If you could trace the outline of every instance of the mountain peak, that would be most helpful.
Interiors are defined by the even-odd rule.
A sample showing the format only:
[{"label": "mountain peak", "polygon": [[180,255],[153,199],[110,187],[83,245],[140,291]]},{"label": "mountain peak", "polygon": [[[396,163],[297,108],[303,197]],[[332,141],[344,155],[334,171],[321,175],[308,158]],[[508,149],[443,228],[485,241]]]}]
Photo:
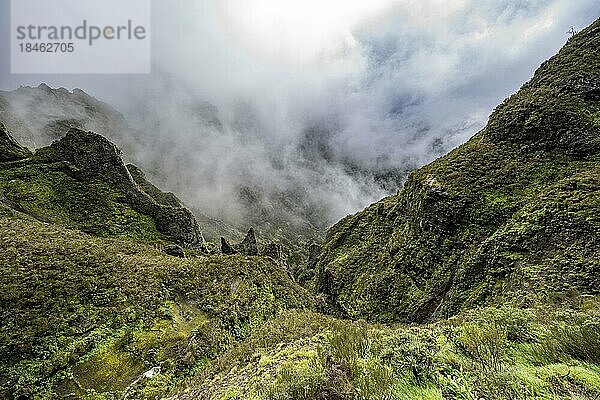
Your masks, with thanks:
[{"label": "mountain peak", "polygon": [[[53,158],[72,162],[75,165],[82,171],[91,176],[116,174],[126,178],[129,174],[121,157],[121,152],[114,144],[104,137],[93,132],[71,128],[63,138],[52,143],[48,149],[53,151],[51,153]],[[42,157],[47,151],[38,151],[36,157]]]},{"label": "mountain peak", "polygon": [[[122,159],[120,150],[111,141],[96,133],[71,128],[64,137],[37,151],[20,171],[11,171],[9,167],[5,172],[6,176],[14,176],[15,185],[21,185],[32,194],[26,199],[10,191],[5,194],[16,209],[21,210],[43,220],[53,221],[58,217],[60,221],[99,235],[128,235],[133,237],[164,238],[186,247],[205,250],[204,239],[194,216],[175,196],[164,193],[145,180],[144,173],[134,168],[129,170]],[[48,193],[54,193],[62,199],[58,204],[46,204]],[[0,128],[0,146],[6,141],[1,138],[11,138]],[[30,180],[39,181],[37,186],[30,188]],[[45,208],[51,212],[37,215]],[[65,209],[57,212],[56,207]],[[35,206],[30,209],[32,200]]]},{"label": "mountain peak", "polygon": [[6,92],[0,91],[0,121],[4,123],[20,143],[32,149],[39,148],[49,145],[55,140],[61,138],[72,128],[92,131],[120,142],[125,140],[128,130],[127,123],[122,115],[107,104],[102,102],[79,89],[75,89],[71,92],[63,87],[54,89],[43,83],[36,87],[21,87],[17,90]]},{"label": "mountain peak", "polygon": [[46,83],[42,83],[38,85],[37,88],[38,89],[45,91],[52,91],[52,87],[51,89]]},{"label": "mountain peak", "polygon": [[505,141],[516,145],[520,150],[528,152],[543,151],[558,151],[571,156],[588,156],[600,152],[600,108],[598,104],[600,97],[600,19],[592,25],[570,39],[560,52],[542,65],[536,72],[534,77],[517,92],[495,110],[485,130],[487,136],[494,141]]}]

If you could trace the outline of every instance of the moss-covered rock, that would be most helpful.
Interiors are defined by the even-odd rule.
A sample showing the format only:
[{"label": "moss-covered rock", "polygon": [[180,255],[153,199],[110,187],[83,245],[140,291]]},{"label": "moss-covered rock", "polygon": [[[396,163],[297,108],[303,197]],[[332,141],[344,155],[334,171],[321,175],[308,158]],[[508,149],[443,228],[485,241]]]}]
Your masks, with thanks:
[{"label": "moss-covered rock", "polygon": [[163,193],[147,181],[142,172],[132,166],[133,176],[123,162],[119,149],[108,140],[94,133],[71,129],[65,136],[48,147],[40,149],[26,162],[8,165],[0,171],[0,189],[7,203],[17,210],[28,213],[43,221],[58,222],[99,236],[125,236],[147,240],[170,240],[187,247],[205,249],[204,240],[193,214],[181,204],[175,196]]}]

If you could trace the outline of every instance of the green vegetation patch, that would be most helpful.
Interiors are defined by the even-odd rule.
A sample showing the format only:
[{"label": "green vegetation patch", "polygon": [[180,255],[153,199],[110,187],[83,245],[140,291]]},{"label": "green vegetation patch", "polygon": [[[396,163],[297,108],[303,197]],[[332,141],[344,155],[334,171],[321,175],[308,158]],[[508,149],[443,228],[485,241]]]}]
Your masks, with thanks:
[{"label": "green vegetation patch", "polygon": [[[90,391],[119,393],[143,372],[158,366],[162,375],[171,375],[163,389],[171,390],[175,384],[246,336],[254,329],[288,308],[311,306],[309,295],[291,280],[285,271],[268,258],[232,256],[202,256],[185,259],[166,256],[149,246],[123,239],[103,239],[35,220],[0,205],[0,244],[4,250],[0,254],[0,310],[3,322],[0,327],[1,393],[6,397],[22,395],[49,399],[58,394],[81,393]],[[156,379],[143,378],[131,390],[141,390]]]}]

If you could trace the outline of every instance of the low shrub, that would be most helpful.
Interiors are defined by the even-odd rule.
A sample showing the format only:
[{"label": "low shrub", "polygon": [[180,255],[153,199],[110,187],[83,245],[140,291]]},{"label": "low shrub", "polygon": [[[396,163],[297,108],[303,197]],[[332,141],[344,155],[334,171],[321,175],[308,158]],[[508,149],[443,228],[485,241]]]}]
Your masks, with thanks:
[{"label": "low shrub", "polygon": [[507,331],[501,327],[495,324],[487,324],[467,323],[459,328],[459,332],[455,342],[456,347],[463,353],[480,364],[483,373],[498,373],[502,368],[508,343],[507,338]]},{"label": "low shrub", "polygon": [[581,321],[561,322],[552,327],[547,336],[534,347],[534,352],[537,357],[541,359],[559,361],[567,357],[596,364],[600,363],[600,320],[592,318]]}]

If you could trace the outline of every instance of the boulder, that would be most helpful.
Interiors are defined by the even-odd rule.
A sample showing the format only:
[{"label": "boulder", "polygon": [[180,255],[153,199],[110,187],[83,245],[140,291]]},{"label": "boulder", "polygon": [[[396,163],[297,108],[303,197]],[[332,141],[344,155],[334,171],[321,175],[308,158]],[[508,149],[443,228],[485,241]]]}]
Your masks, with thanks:
[{"label": "boulder", "polygon": [[168,255],[181,258],[185,258],[185,254],[183,249],[181,246],[173,244],[174,245],[169,245],[164,248],[163,252]]}]

